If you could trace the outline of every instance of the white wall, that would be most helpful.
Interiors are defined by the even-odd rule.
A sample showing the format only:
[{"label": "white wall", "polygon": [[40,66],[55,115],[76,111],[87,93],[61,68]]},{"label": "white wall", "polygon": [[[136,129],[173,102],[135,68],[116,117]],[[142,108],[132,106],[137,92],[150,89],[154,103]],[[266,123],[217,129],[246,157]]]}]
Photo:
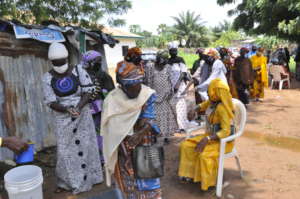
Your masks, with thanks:
[{"label": "white wall", "polygon": [[122,51],[122,46],[128,46],[129,48],[137,46],[136,45],[136,43],[134,39],[125,39],[123,38],[119,39],[118,37],[118,40],[121,41],[117,44],[116,44],[114,48],[112,48],[107,45],[103,46],[105,47],[105,51],[107,62],[109,68],[115,68],[118,62],[122,61],[123,60]]}]

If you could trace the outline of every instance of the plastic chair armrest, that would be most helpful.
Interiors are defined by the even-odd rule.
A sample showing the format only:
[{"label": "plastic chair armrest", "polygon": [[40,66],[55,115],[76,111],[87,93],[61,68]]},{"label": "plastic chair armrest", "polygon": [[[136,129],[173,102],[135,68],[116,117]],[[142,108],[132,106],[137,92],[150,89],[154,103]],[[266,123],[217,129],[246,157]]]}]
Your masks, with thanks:
[{"label": "plastic chair armrest", "polygon": [[221,139],[221,143],[226,143],[234,140],[240,136],[241,135],[237,133],[237,134],[232,135],[225,138]]}]

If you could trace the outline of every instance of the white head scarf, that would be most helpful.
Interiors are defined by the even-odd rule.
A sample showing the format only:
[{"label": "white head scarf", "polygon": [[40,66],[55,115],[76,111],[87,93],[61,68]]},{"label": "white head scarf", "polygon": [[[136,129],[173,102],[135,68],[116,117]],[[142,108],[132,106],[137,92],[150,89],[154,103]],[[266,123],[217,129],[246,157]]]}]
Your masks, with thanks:
[{"label": "white head scarf", "polygon": [[170,50],[171,49],[175,49],[173,48],[178,49],[179,44],[178,43],[177,41],[172,41],[174,42],[170,42],[168,45],[168,49]]},{"label": "white head scarf", "polygon": [[[63,59],[68,57],[68,52],[64,44],[58,43],[53,43],[49,46],[48,55],[48,59],[51,60]],[[65,73],[68,69],[68,63],[63,64],[65,65],[59,66],[53,66],[53,70],[60,74],[61,74]]]},{"label": "white head scarf", "polygon": [[49,47],[48,54],[48,58],[49,60],[53,60],[67,58],[68,56],[68,52],[64,44],[60,43],[52,43]]}]

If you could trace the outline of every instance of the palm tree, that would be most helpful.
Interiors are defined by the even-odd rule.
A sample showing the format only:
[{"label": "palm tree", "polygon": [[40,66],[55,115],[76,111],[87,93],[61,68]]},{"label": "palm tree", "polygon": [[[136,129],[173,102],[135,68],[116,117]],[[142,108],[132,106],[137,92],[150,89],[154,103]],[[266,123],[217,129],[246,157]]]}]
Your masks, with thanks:
[{"label": "palm tree", "polygon": [[178,17],[171,17],[177,22],[174,26],[175,32],[181,44],[182,40],[186,40],[186,47],[191,47],[196,41],[196,44],[199,39],[205,38],[206,29],[204,25],[205,22],[202,19],[200,15],[196,15],[195,12],[192,12],[188,10],[189,11],[180,13]]},{"label": "palm tree", "polygon": [[168,27],[166,24],[160,24],[157,29],[158,34],[162,34],[165,33]]}]

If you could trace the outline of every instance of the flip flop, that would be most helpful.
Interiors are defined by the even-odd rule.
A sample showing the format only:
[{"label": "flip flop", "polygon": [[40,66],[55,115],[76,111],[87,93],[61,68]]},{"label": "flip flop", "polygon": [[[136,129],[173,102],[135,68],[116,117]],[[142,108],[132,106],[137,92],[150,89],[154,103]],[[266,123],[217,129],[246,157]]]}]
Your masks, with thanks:
[{"label": "flip flop", "polygon": [[57,189],[53,192],[58,194],[59,193],[67,192],[68,191],[62,188],[58,188],[60,187],[56,188]]}]

